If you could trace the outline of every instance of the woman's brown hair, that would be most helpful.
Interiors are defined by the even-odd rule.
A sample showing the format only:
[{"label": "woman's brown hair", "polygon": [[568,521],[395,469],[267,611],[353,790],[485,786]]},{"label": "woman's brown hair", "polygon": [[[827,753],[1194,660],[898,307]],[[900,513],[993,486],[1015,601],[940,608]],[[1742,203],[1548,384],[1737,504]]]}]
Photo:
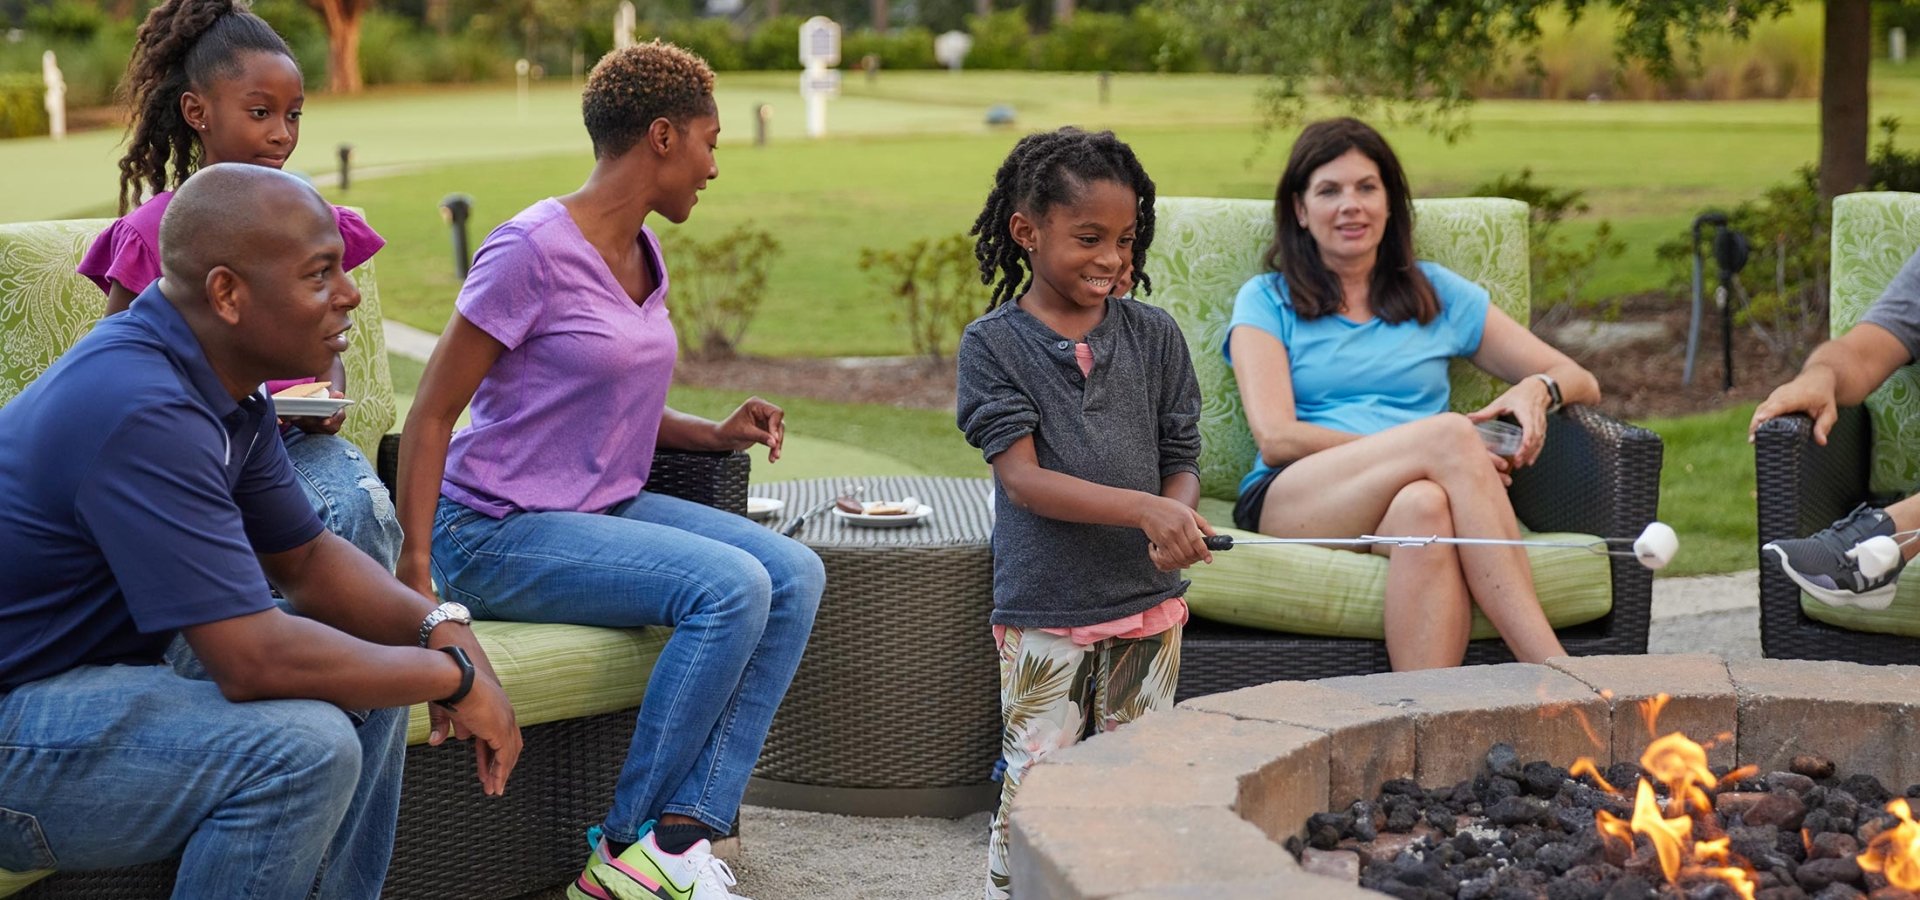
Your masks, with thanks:
[{"label": "woman's brown hair", "polygon": [[1353,150],[1358,150],[1377,165],[1387,194],[1389,213],[1371,277],[1370,302],[1376,315],[1389,324],[1413,319],[1424,326],[1438,314],[1439,306],[1434,289],[1417,266],[1412,247],[1413,213],[1409,187],[1403,168],[1385,139],[1374,128],[1352,117],[1318,121],[1306,127],[1295,142],[1275,194],[1275,239],[1264,260],[1269,269],[1285,277],[1294,309],[1301,318],[1311,319],[1338,312],[1343,307],[1343,292],[1338,278],[1327,268],[1310,230],[1296,217],[1296,202],[1306,193],[1313,172]]}]

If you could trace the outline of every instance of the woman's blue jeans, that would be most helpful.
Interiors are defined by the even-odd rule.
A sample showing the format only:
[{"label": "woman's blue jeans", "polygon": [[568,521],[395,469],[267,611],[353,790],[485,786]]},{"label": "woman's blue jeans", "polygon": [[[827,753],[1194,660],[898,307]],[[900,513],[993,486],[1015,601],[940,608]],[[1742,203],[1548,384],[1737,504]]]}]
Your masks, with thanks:
[{"label": "woman's blue jeans", "polygon": [[433,575],[445,598],[464,602],[477,618],[619,627],[668,626],[674,629],[653,670],[604,829],[610,841],[636,841],[640,825],[663,814],[688,815],[722,834],[730,828],[774,715],[805,649],[825,581],[823,565],[810,549],[738,515],[663,494],[644,492],[604,513],[521,512],[496,520],[443,497],[438,504],[432,549]]}]

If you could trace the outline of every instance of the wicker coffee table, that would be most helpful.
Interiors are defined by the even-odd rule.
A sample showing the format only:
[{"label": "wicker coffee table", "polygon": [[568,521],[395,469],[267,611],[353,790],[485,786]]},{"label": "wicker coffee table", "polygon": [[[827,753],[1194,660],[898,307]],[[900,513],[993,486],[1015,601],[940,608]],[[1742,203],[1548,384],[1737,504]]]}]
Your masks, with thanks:
[{"label": "wicker coffee table", "polygon": [[992,605],[991,482],[984,479],[884,477],[757,484],[750,493],[784,500],[787,506],[765,523],[776,530],[855,483],[866,485],[865,500],[917,497],[934,511],[917,524],[893,529],[853,526],[824,510],[809,518],[795,537],[819,553],[827,571],[826,590],[805,657],[774,720],[746,799],[756,805],[870,816],[960,816],[993,807],[998,793],[989,776],[1000,753],[999,672],[988,620]]}]

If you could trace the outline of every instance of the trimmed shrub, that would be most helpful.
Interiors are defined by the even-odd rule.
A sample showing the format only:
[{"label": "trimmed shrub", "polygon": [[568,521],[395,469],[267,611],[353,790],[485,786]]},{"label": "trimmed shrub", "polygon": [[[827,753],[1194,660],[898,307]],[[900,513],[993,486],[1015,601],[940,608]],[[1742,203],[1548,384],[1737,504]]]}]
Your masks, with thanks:
[{"label": "trimmed shrub", "polygon": [[882,33],[867,29],[860,29],[843,35],[841,68],[850,73],[857,72],[864,57],[870,53],[879,58],[883,70],[931,69],[938,65],[933,52],[934,34],[923,27],[915,26]]},{"label": "trimmed shrub", "polygon": [[747,39],[744,56],[747,67],[756,70],[788,71],[801,69],[798,54],[798,30],[804,19],[798,16],[783,15],[763,21]]},{"label": "trimmed shrub", "polygon": [[1005,10],[986,16],[968,16],[967,30],[974,40],[963,64],[966,69],[1016,69],[1027,68],[1033,60],[1032,36],[1025,14],[1019,10]]},{"label": "trimmed shrub", "polygon": [[43,103],[45,90],[42,78],[38,75],[0,74],[0,138],[6,138],[47,135],[51,126]]},{"label": "trimmed shrub", "polygon": [[[702,56],[715,71],[736,71],[746,68],[745,42],[730,22],[715,18],[680,19],[669,23],[664,28],[652,32],[669,41]],[[642,41],[650,39],[648,29],[636,30],[636,39]]]},{"label": "trimmed shrub", "polygon": [[733,358],[766,293],[769,269],[780,248],[778,241],[767,231],[748,221],[708,242],[675,233],[667,242],[677,263],[674,270],[674,317],[677,335],[683,354],[698,360]]}]

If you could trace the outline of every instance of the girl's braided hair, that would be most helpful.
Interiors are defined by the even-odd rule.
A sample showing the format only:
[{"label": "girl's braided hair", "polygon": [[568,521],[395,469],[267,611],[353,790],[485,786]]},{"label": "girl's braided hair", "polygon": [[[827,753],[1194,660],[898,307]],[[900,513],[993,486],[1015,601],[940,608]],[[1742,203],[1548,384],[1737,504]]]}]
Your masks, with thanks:
[{"label": "girl's braided hair", "polygon": [[138,202],[143,191],[155,195],[169,188],[168,167],[171,163],[173,186],[185,180],[199,165],[202,147],[180,110],[180,98],[187,90],[205,90],[215,78],[239,73],[243,56],[251,52],[271,52],[294,58],[286,42],[264,21],[250,11],[246,0],[167,0],[149,14],[138,30],[134,51],[120,89],[120,99],[132,109],[128,152],[119,160],[119,207],[121,215]]},{"label": "girl's braided hair", "polygon": [[1137,197],[1137,222],[1132,254],[1132,277],[1139,291],[1151,293],[1151,283],[1143,265],[1153,236],[1155,187],[1130,147],[1110,131],[1090,132],[1066,126],[1056,131],[1030,134],[1019,141],[997,171],[994,186],[969,234],[978,236],[975,249],[983,283],[994,285],[989,310],[1017,297],[1031,282],[1031,263],[1010,232],[1010,217],[1016,210],[1036,219],[1043,218],[1052,207],[1075,200],[1086,183],[1105,179],[1130,187]]}]

